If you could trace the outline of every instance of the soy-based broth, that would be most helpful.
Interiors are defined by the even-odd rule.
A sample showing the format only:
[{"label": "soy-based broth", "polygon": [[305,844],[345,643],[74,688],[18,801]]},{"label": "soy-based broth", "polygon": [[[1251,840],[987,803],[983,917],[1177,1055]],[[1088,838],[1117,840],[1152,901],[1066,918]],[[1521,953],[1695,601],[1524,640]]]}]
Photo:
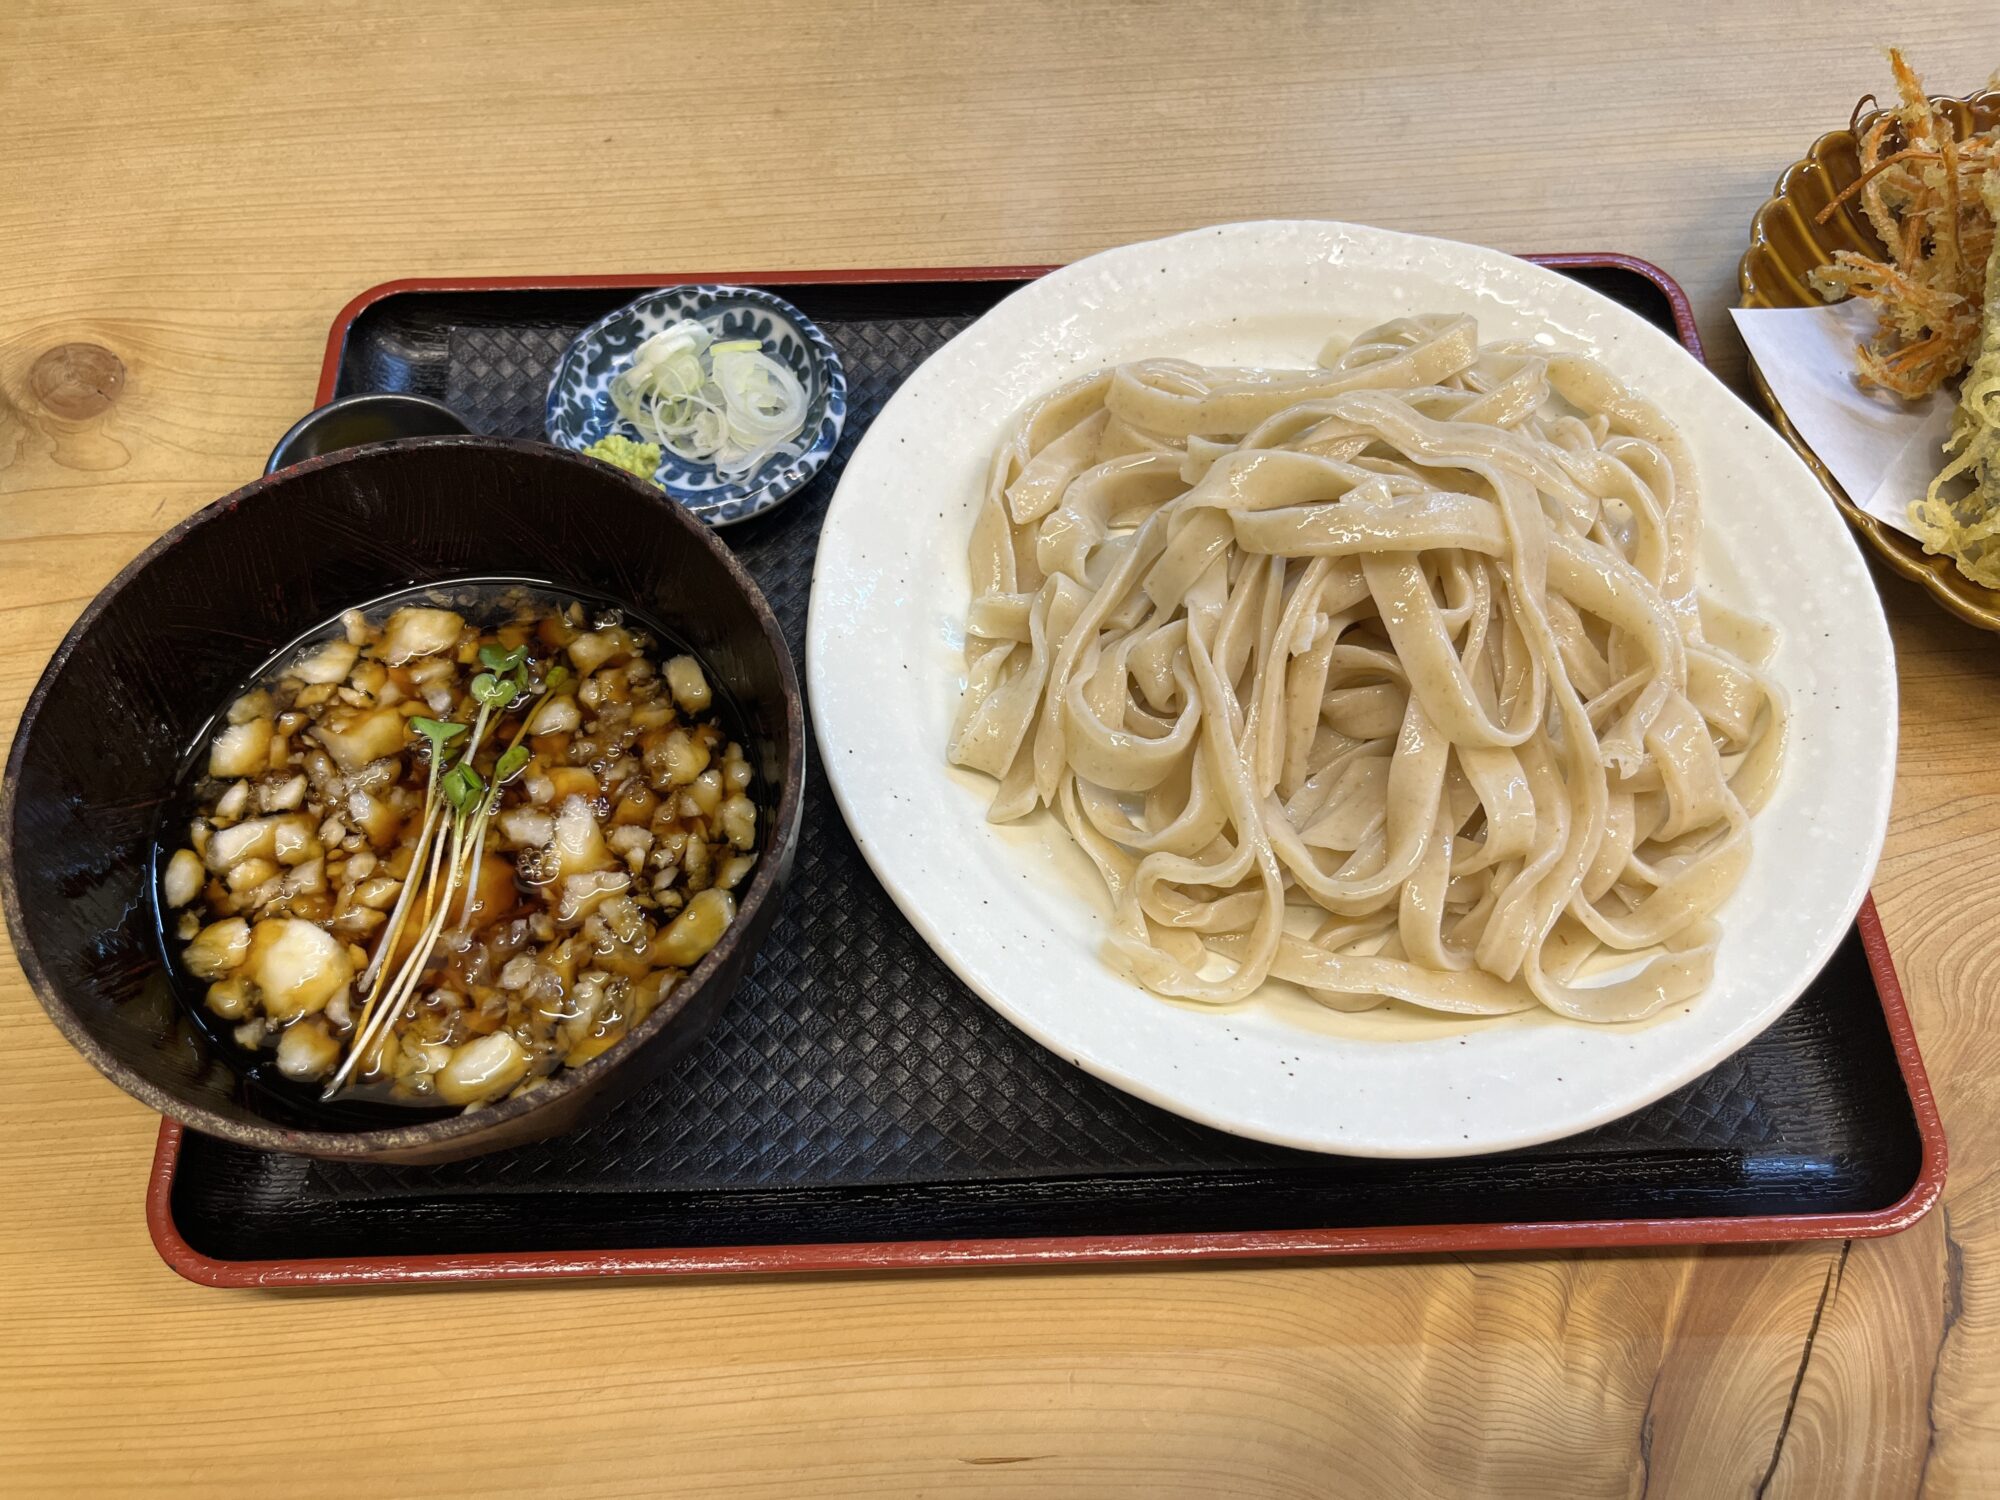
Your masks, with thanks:
[{"label": "soy-based broth", "polygon": [[342,1112],[375,1113],[380,1106],[471,1109],[517,1094],[609,1050],[650,1014],[724,934],[758,854],[753,768],[701,663],[619,608],[527,584],[487,583],[418,590],[351,610],[284,653],[222,708],[188,768],[188,805],[162,837],[157,871],[164,940],[205,1031],[236,1050],[251,1083]]}]

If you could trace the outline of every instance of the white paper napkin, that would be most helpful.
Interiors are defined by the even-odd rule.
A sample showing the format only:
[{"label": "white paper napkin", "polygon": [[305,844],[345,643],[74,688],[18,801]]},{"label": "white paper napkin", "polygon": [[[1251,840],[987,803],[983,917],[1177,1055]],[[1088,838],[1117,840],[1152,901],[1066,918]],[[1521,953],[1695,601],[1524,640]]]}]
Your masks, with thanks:
[{"label": "white paper napkin", "polygon": [[1795,429],[1861,509],[1906,535],[1913,535],[1908,519],[1909,504],[1922,496],[1943,462],[1955,400],[1943,390],[1911,403],[1879,389],[1862,389],[1854,375],[1854,347],[1874,335],[1874,309],[1856,300],[1819,307],[1788,309],[1731,309],[1735,322],[1758,367]]}]

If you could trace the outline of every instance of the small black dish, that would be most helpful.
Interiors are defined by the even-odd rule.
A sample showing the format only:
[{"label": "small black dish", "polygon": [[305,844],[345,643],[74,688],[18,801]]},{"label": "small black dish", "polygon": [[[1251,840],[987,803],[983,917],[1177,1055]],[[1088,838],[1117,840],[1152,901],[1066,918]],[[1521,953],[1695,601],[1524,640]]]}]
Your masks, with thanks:
[{"label": "small black dish", "polygon": [[352,447],[397,439],[470,434],[471,428],[448,407],[433,399],[397,392],[359,394],[332,401],[306,414],[286,432],[273,449],[263,472],[269,475],[306,459],[325,456]]},{"label": "small black dish", "polygon": [[[659,1073],[708,1027],[739,983],[774,919],[800,831],[805,748],[801,689],[777,622],[755,583],[708,528],[636,477],[542,444],[476,436],[383,442],[296,464],[225,497],[175,527],[126,568],[84,611],[29,697],[0,788],[0,902],[29,983],[58,1027],[111,1080],[157,1110],[211,1135],[261,1149],[364,1161],[439,1162],[543,1138],[590,1119]],[[690,647],[738,713],[760,790],[760,858],[721,942],[629,1037],[596,1059],[554,1075],[535,1091],[468,1113],[386,1128],[316,1129],[275,1106],[191,1020],[164,965],[151,891],[153,842],[163,811],[177,800],[184,756],[220,702],[278,648],[346,607],[414,586],[483,578],[537,579],[556,590],[619,601]]]}]

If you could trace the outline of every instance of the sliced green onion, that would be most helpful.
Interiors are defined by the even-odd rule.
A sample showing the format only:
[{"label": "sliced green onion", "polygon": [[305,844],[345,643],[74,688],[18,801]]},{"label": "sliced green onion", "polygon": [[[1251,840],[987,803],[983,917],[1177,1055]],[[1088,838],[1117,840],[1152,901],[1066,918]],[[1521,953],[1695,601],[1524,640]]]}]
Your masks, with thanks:
[{"label": "sliced green onion", "polygon": [[610,395],[621,419],[637,433],[687,461],[712,463],[719,475],[736,478],[753,472],[803,430],[808,402],[803,387],[790,370],[764,352],[762,343],[752,339],[715,340],[711,332],[695,320],[682,320],[643,342],[634,352],[630,364],[611,380]]}]

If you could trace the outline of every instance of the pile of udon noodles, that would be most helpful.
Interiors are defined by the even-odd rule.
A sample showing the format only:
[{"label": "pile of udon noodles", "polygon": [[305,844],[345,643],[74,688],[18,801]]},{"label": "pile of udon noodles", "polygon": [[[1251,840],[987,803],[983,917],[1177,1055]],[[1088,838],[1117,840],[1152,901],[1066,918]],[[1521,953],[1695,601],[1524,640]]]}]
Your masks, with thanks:
[{"label": "pile of udon noodles", "polygon": [[1480,343],[1471,317],[1424,315],[1383,324],[1304,371],[1209,367],[1147,359],[1064,386],[1024,412],[997,455],[972,540],[966,690],[948,755],[999,780],[989,817],[1007,822],[1049,805],[1097,866],[1113,900],[1109,962],[1160,995],[1222,1004],[1242,1000],[1273,975],[1342,1010],[1397,1000],[1435,1011],[1485,1016],[1541,1006],[1579,1021],[1629,1021],[1697,995],[1711,980],[1719,931],[1710,915],[1740,881],[1750,854],[1749,821],[1777,781],[1786,731],[1782,697],[1760,671],[1708,637],[1733,635],[1761,660],[1771,632],[1696,595],[1699,504],[1691,454],[1669,421],[1590,359],[1525,343]]}]

